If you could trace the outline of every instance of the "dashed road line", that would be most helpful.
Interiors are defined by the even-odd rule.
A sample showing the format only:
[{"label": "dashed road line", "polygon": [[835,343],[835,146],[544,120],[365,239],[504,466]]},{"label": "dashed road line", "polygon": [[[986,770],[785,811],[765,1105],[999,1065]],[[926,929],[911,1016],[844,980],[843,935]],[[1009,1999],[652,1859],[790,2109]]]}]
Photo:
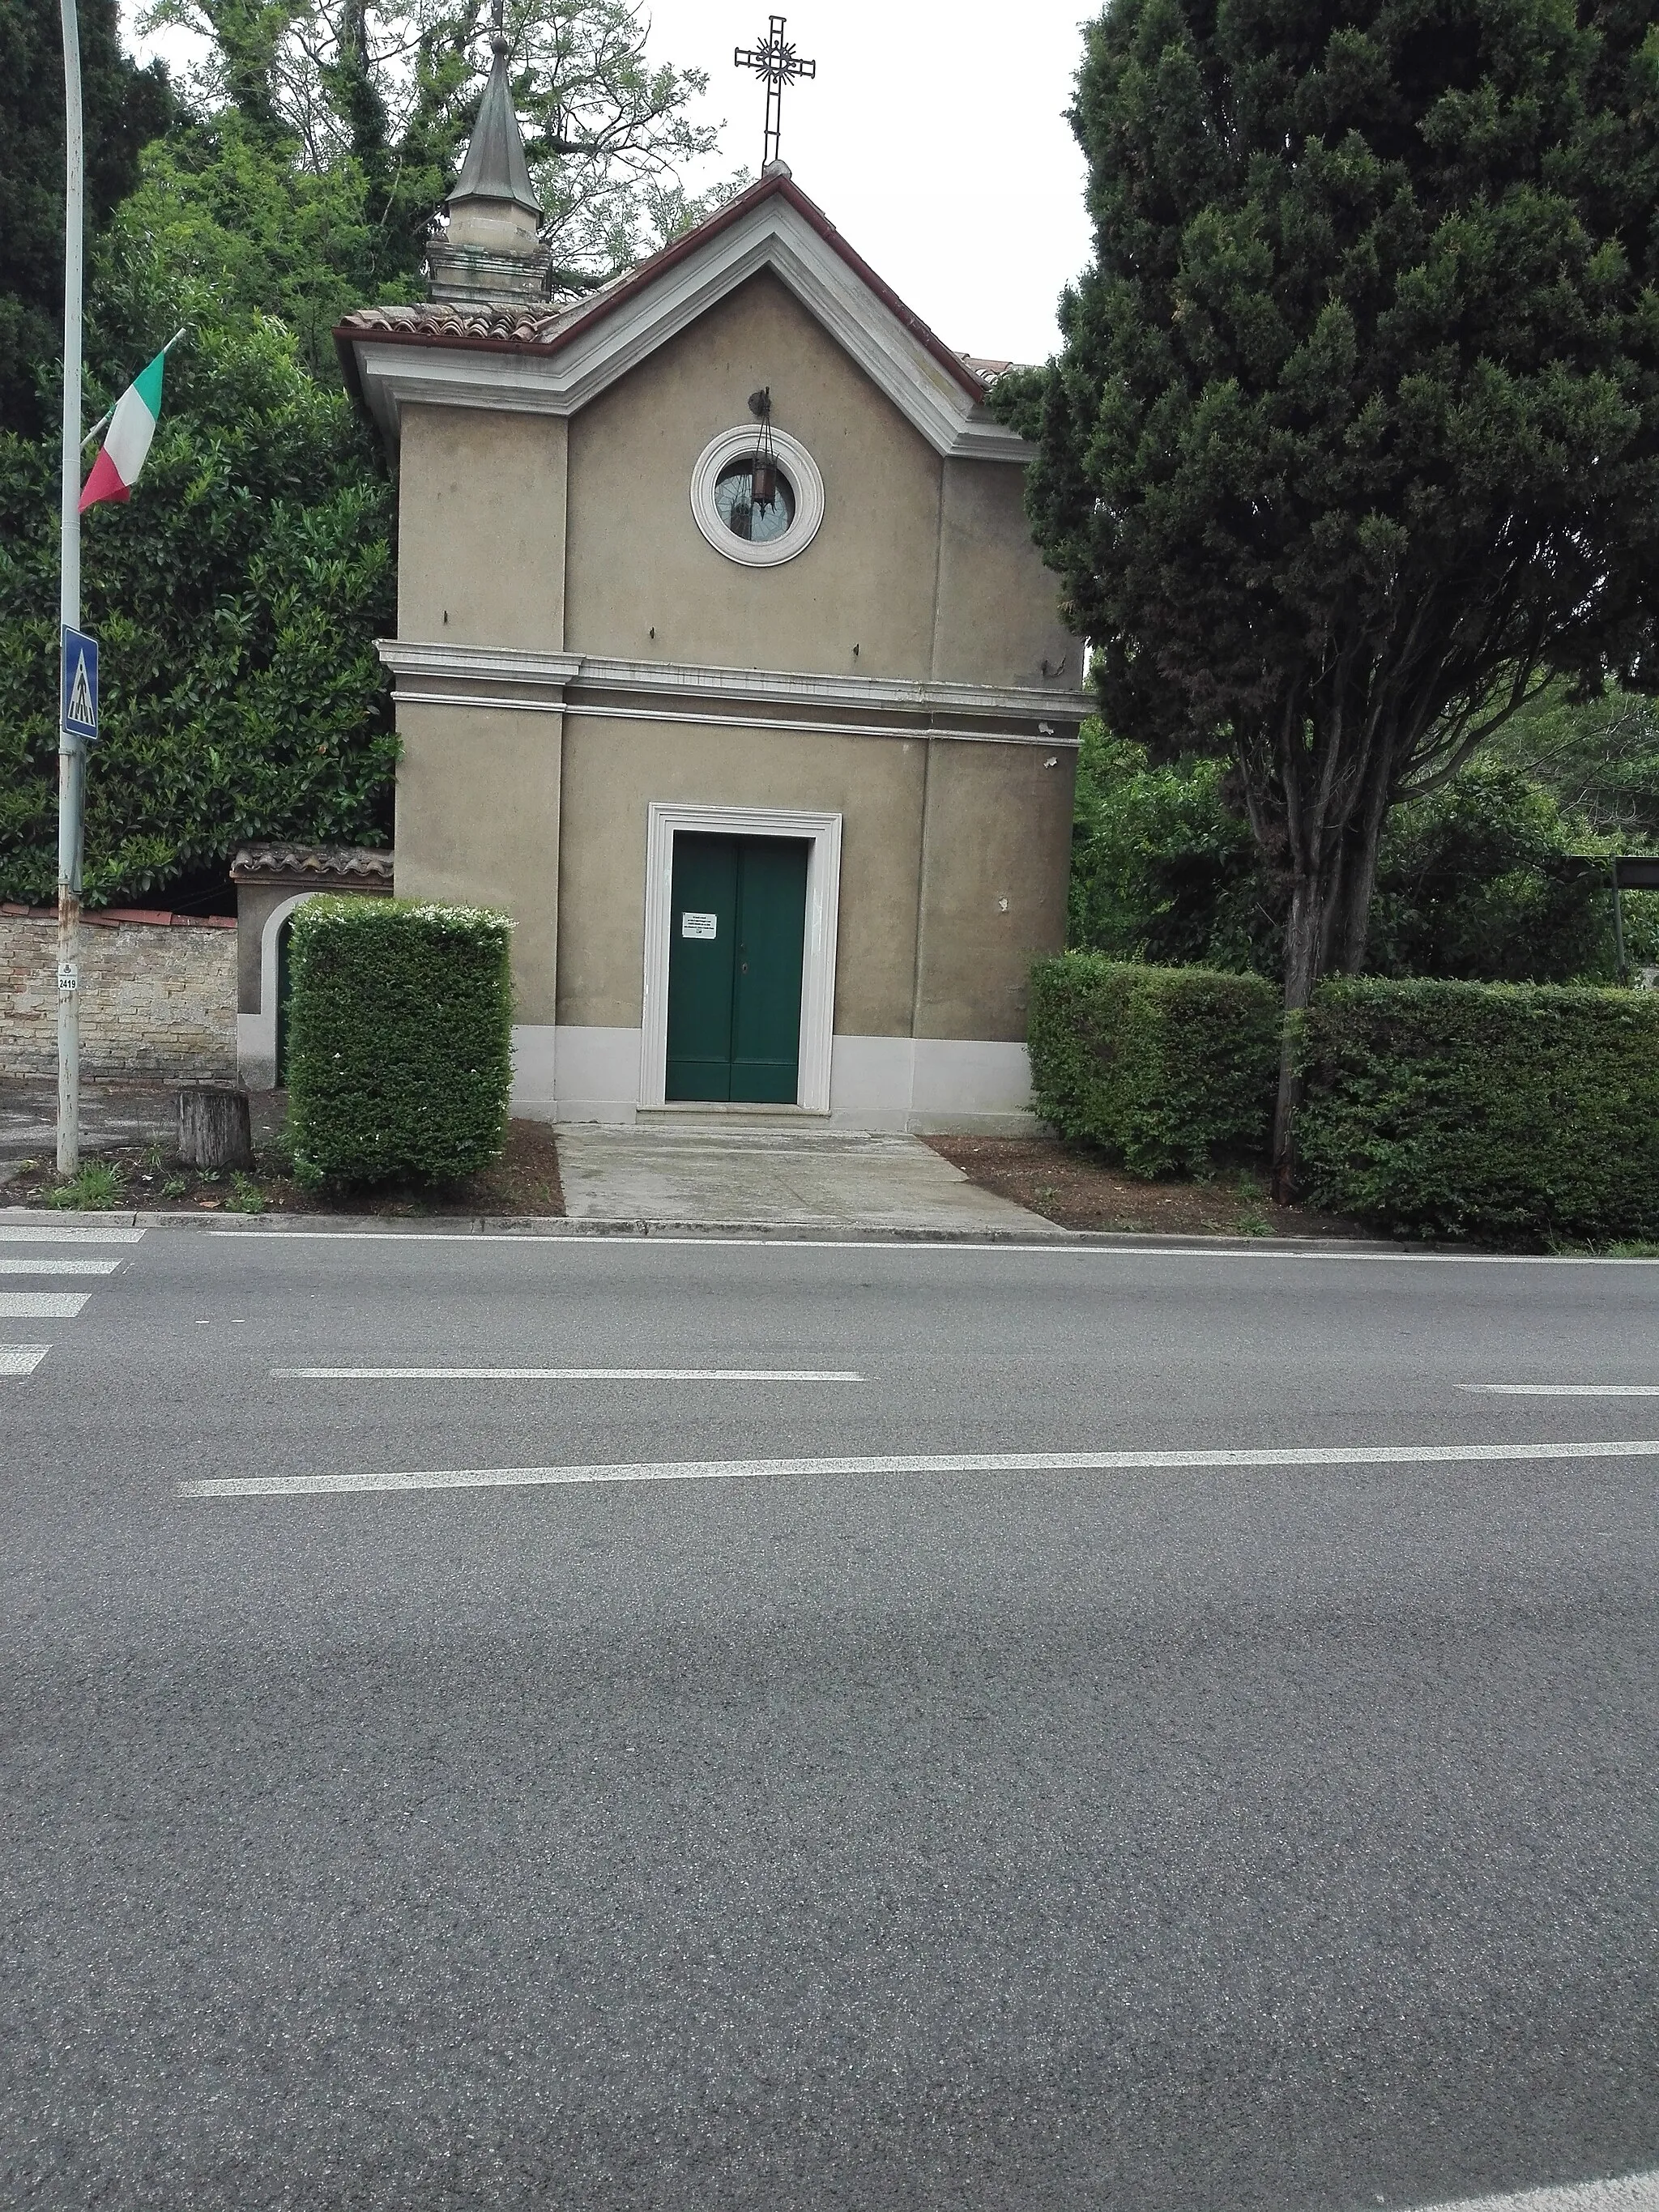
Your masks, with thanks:
[{"label": "dashed road line", "polygon": [[1464,1383],[1455,1386],[1465,1392],[1531,1396],[1601,1397],[1641,1397],[1659,1396],[1659,1385],[1534,1383]]},{"label": "dashed road line", "polygon": [[772,1477],[997,1474],[1447,1464],[1659,1458],[1659,1440],[1527,1444],[1281,1448],[1238,1449],[853,1456],[423,1471],[204,1479],[178,1485],[179,1498],[271,1497],[622,1483],[754,1480]]},{"label": "dashed road line", "polygon": [[1659,2212],[1659,2168],[1613,2179],[1541,2187],[1515,2193],[1455,2200],[1419,2208],[1418,2212]]},{"label": "dashed road line", "polygon": [[274,1368],[270,1372],[274,1379],[368,1381],[375,1380],[578,1381],[858,1383],[866,1380],[860,1373],[836,1370],[579,1367],[560,1368],[480,1368],[410,1367],[308,1368]]}]

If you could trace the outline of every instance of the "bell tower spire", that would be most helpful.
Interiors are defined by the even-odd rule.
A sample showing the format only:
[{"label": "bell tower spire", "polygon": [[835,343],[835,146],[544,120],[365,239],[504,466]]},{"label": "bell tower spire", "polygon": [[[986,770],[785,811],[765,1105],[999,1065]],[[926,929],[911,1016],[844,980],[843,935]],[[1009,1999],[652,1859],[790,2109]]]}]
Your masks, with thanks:
[{"label": "bell tower spire", "polygon": [[428,249],[431,297],[462,306],[534,302],[543,298],[551,251],[538,238],[542,210],[531,179],[507,66],[509,47],[503,24],[503,0],[494,0],[491,38],[492,64],[459,179],[446,204],[448,217],[447,230]]}]

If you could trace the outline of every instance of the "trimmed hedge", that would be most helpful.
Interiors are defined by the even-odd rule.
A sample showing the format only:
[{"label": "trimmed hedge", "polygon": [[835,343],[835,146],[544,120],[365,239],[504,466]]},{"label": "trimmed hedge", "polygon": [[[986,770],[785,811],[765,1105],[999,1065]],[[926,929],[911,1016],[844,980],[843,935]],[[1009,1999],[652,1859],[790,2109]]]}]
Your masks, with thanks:
[{"label": "trimmed hedge", "polygon": [[296,1176],[311,1185],[330,1179],[368,1183],[410,1178],[436,1182],[463,1177],[498,1156],[505,1140],[511,1073],[510,921],[489,910],[385,899],[321,896],[300,907],[291,926],[289,1031],[289,1124]]},{"label": "trimmed hedge", "polygon": [[1307,1202],[1402,1232],[1508,1241],[1564,1239],[1592,1242],[1659,1238],[1659,997],[1608,988],[1365,980],[1328,981],[1301,1019],[1299,1048],[1307,1089],[1297,1127],[1301,1181]]},{"label": "trimmed hedge", "polygon": [[1069,1138],[1084,1138],[1104,1148],[1132,1173],[1150,1179],[1176,1171],[1202,1172],[1227,1155],[1260,1155],[1267,1139],[1279,1057],[1280,997],[1260,975],[1116,963],[1093,954],[1073,952],[1038,961],[1033,967],[1029,1040],[1036,1111]]}]

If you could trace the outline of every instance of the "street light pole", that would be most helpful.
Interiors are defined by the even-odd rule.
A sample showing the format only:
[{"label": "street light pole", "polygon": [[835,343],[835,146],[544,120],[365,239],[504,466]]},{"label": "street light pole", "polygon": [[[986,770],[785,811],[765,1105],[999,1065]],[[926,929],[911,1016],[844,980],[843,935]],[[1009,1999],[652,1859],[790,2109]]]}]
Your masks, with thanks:
[{"label": "street light pole", "polygon": [[[84,153],[80,52],[76,0],[61,0],[66,122],[64,380],[63,392],[60,586],[60,633],[80,629],[80,532],[79,515],[82,331]],[[86,750],[83,739],[68,731],[59,672],[59,804],[58,930],[58,1101],[56,1164],[60,1176],[74,1175],[79,1167],[79,1018],[78,968],[82,861],[82,821]]]}]

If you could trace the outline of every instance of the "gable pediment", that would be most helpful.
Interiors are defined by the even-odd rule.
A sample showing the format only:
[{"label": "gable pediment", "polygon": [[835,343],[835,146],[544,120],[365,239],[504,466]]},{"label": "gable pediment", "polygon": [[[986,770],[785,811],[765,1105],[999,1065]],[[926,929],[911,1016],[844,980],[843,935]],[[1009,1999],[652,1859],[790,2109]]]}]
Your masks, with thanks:
[{"label": "gable pediment", "polygon": [[347,376],[395,447],[403,406],[436,404],[573,416],[759,272],[770,271],[939,455],[1019,463],[1030,458],[1025,443],[989,415],[983,381],[896,298],[786,175],[765,178],[694,231],[598,295],[540,310],[428,306],[368,309],[346,318],[334,333]]}]

